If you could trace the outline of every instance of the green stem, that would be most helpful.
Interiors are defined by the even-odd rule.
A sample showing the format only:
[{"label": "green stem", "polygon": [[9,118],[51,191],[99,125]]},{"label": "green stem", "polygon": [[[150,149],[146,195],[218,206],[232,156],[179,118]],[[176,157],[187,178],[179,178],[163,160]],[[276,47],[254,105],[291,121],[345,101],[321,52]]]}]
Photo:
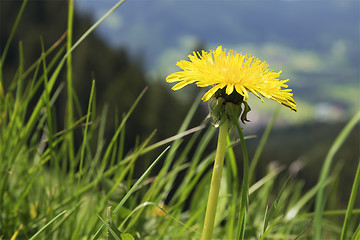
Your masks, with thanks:
[{"label": "green stem", "polygon": [[221,178],[224,160],[226,145],[226,136],[227,138],[229,120],[225,120],[219,127],[219,134],[217,147],[215,160],[211,182],[208,200],[203,230],[201,240],[207,240],[211,239],[213,231],[217,205],[219,193]]},{"label": "green stem", "polygon": [[238,121],[236,121],[236,125],[238,132],[241,144],[243,155],[243,161],[244,165],[243,168],[243,181],[242,190],[241,205],[239,221],[238,230],[236,239],[244,239],[245,237],[245,232],[247,216],[249,199],[249,169],[248,156],[246,144],[245,139]]},{"label": "green stem", "polygon": [[[66,60],[67,68],[67,93],[68,97],[67,102],[67,128],[71,127],[73,123],[73,93],[72,70],[72,54],[70,51],[72,47],[73,24],[74,6],[73,0],[69,0],[68,9],[68,15],[67,38],[67,48],[68,56]],[[68,147],[69,158],[71,173],[71,177],[75,176],[74,175],[75,169],[75,165],[74,155],[75,157],[74,148],[74,135],[72,130],[66,135]]]}]

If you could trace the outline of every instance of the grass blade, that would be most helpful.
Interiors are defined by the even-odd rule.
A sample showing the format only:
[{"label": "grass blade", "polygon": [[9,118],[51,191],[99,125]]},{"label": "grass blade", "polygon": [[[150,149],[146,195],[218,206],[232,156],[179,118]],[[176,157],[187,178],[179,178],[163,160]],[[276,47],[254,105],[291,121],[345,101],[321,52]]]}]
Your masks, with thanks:
[{"label": "grass blade", "polygon": [[[148,168],[142,175],[135,183],[127,193],[117,205],[114,210],[113,213],[116,214],[121,208],[131,195],[137,188],[140,183],[142,182],[152,169],[158,162],[167,151],[170,147],[169,145],[163,152],[162,152]],[[106,222],[102,220],[104,223],[101,227],[100,228],[96,233],[96,239],[98,235],[99,237],[99,234],[103,228],[103,225],[105,224],[106,226]]]},{"label": "grass blade", "polygon": [[93,80],[91,90],[88,107],[86,118],[86,122],[85,127],[83,141],[80,156],[79,176],[78,183],[79,185],[81,178],[82,174],[82,170],[84,158],[85,147],[87,140],[87,135],[89,123],[90,116],[92,104],[92,101],[95,88],[95,80]]},{"label": "grass blade", "polygon": [[245,231],[249,201],[249,170],[248,155],[245,141],[244,136],[241,129],[240,123],[236,120],[236,127],[240,138],[243,156],[243,183],[241,191],[241,204],[239,221],[238,226],[236,239],[244,239],[245,235]]},{"label": "grass blade", "polygon": [[5,45],[0,61],[0,98],[2,98],[4,97],[3,80],[2,70],[3,64],[6,58],[7,53],[9,49],[11,42],[14,36],[19,23],[23,12],[27,3],[27,0],[24,0],[22,3],[21,7],[17,16],[14,24],[12,28],[9,36]]},{"label": "grass blade", "polygon": [[108,230],[108,238],[109,240],[111,235],[111,239],[118,240],[122,240],[118,235],[116,231],[117,230],[118,232],[117,228],[116,230],[104,220],[98,215],[98,216],[103,223],[106,227]]},{"label": "grass blade", "polygon": [[67,210],[64,210],[55,217],[43,227],[30,238],[29,240],[33,240],[37,238],[40,234],[41,233],[45,230],[53,223],[67,212]]},{"label": "grass blade", "polygon": [[322,231],[322,214],[325,203],[324,194],[325,182],[327,178],[333,158],[335,154],[340,148],[351,131],[360,119],[360,110],[349,122],[344,128],[334,142],[329,151],[324,162],[318,182],[319,188],[316,198],[315,207],[314,235],[314,239],[321,239]]},{"label": "grass blade", "polygon": [[[267,231],[269,221],[273,218],[271,217],[273,217],[278,205],[280,198],[281,197],[284,190],[290,178],[287,178],[287,179],[283,185],[279,193],[270,210],[265,216],[265,219],[263,229],[263,234],[262,238],[264,238]],[[275,219],[274,223],[276,221]]]},{"label": "grass blade", "polygon": [[[74,4],[73,0],[68,0],[68,13],[67,36],[67,52],[69,52],[66,60],[67,80],[67,117],[66,126],[67,128],[73,124],[73,93],[72,70],[72,52],[70,51],[72,46],[73,26]],[[74,165],[76,161],[74,161],[74,138],[73,131],[70,131],[66,136],[66,140],[70,165],[70,171],[73,177],[75,169]]]},{"label": "grass blade", "polygon": [[351,240],[355,240],[360,239],[360,224],[359,224],[352,238],[351,239]]},{"label": "grass blade", "polygon": [[262,152],[267,141],[269,137],[271,131],[279,114],[281,107],[282,106],[278,106],[275,111],[263,134],[255,153],[250,165],[249,172],[249,183],[251,184],[253,180],[253,176]]},{"label": "grass blade", "polygon": [[347,236],[348,228],[349,224],[352,214],[353,208],[355,203],[357,192],[358,194],[360,179],[360,159],[359,161],[355,177],[351,192],[349,201],[346,212],[341,234],[341,240],[345,240]]},{"label": "grass blade", "polygon": [[[58,76],[67,58],[78,46],[80,44],[87,38],[89,34],[93,32],[98,26],[101,23],[113,12],[121,5],[125,2],[125,0],[121,0],[123,1],[120,1],[116,4],[103,16],[86,31],[75,43],[71,48],[64,56],[54,71],[52,75],[49,80],[49,91],[51,91],[52,87],[53,87]],[[40,114],[42,108],[44,103],[44,96],[41,96],[38,102],[34,108],[32,113],[27,124],[24,128],[23,132],[21,134],[21,138],[26,139],[28,138],[32,131]],[[0,68],[1,70],[1,65]]]},{"label": "grass blade", "polygon": [[152,169],[162,157],[167,151],[170,147],[167,147],[156,159],[148,168],[142,175],[135,183],[125,196],[122,199],[115,208],[113,212],[116,214],[127,200],[130,196],[135,190],[137,187],[144,179]]}]

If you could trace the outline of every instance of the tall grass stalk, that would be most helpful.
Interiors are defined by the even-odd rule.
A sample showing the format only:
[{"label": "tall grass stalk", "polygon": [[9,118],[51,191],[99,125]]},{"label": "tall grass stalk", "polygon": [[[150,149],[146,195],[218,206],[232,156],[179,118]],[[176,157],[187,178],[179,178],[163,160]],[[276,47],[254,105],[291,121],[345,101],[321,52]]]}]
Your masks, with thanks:
[{"label": "tall grass stalk", "polygon": [[93,80],[92,83],[91,92],[90,94],[88,108],[86,116],[86,120],[85,124],[84,135],[81,149],[80,156],[79,174],[78,179],[78,185],[80,185],[81,180],[83,173],[83,165],[84,161],[85,149],[87,141],[87,137],[89,125],[91,111],[92,103],[93,98],[95,89],[95,80]]},{"label": "tall grass stalk", "polygon": [[239,121],[236,121],[236,126],[240,139],[243,156],[243,178],[241,192],[241,198],[240,213],[237,231],[237,235],[236,239],[244,239],[245,235],[246,226],[248,210],[249,200],[249,169],[248,156],[246,144],[241,128]]},{"label": "tall grass stalk", "polygon": [[320,176],[318,181],[319,189],[316,196],[315,207],[314,235],[314,239],[322,239],[322,223],[323,225],[322,217],[322,213],[325,205],[326,199],[324,199],[324,191],[326,179],[327,179],[331,164],[335,154],[339,149],[351,131],[360,120],[360,112],[359,110],[344,128],[334,142],[329,151],[326,157],[321,171]]},{"label": "tall grass stalk", "polygon": [[271,119],[267,125],[265,130],[262,136],[258,146],[257,145],[256,151],[251,161],[250,167],[249,170],[249,183],[252,183],[253,181],[254,173],[258,163],[263,150],[266,143],[269,137],[271,131],[280,112],[281,106],[278,106],[275,111]]},{"label": "tall grass stalk", "polygon": [[[69,0],[68,5],[68,13],[67,36],[67,52],[69,52],[66,60],[67,72],[67,112],[67,116],[66,127],[69,128],[73,123],[73,97],[72,66],[72,54],[70,50],[72,46],[73,26],[74,4],[73,0]],[[68,150],[70,163],[71,172],[74,172],[74,167],[75,169],[74,162],[75,164],[74,157],[74,136],[72,130],[66,137],[68,146]]]},{"label": "tall grass stalk", "polygon": [[[67,58],[78,46],[80,44],[84,41],[87,36],[91,33],[108,17],[122,4],[126,1],[125,0],[121,0],[123,1],[120,1],[116,4],[104,15],[89,28],[75,43],[66,53],[63,57],[50,78],[48,86],[49,86],[49,91],[51,90],[54,85],[57,78]],[[42,107],[43,107],[44,102],[43,97],[44,99],[44,95],[43,95],[38,102],[35,107],[26,126],[21,134],[21,137],[27,139],[31,133],[38,117]]]},{"label": "tall grass stalk", "polygon": [[360,178],[360,158],[359,161],[355,177],[353,184],[352,189],[349,200],[347,208],[345,215],[345,219],[343,225],[341,233],[341,240],[343,240],[347,239],[348,230],[351,218],[353,214],[353,210],[358,192],[359,192]]},{"label": "tall grass stalk", "polygon": [[4,48],[0,59],[0,98],[3,98],[5,95],[3,87],[3,65],[5,61],[9,48],[15,34],[22,15],[27,3],[27,0],[23,0],[21,7],[17,16],[14,24],[8,37]]}]

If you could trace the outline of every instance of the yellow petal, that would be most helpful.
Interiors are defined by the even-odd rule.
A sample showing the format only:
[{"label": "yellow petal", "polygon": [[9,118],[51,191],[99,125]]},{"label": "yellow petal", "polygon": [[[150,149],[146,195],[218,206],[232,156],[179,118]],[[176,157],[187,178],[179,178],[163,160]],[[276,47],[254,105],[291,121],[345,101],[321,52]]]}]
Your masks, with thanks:
[{"label": "yellow petal", "polygon": [[247,100],[248,100],[248,94],[246,90],[243,85],[235,85],[235,88],[237,92],[243,96],[244,96],[244,99]]},{"label": "yellow petal", "polygon": [[234,88],[234,85],[232,84],[228,84],[226,88],[226,94],[229,95],[233,92]]},{"label": "yellow petal", "polygon": [[174,90],[178,90],[189,84],[193,83],[189,81],[183,81],[178,83],[171,88]]},{"label": "yellow petal", "polygon": [[217,85],[215,86],[206,92],[202,98],[203,101],[205,102],[209,100],[215,93],[215,92],[221,88],[219,85]]}]

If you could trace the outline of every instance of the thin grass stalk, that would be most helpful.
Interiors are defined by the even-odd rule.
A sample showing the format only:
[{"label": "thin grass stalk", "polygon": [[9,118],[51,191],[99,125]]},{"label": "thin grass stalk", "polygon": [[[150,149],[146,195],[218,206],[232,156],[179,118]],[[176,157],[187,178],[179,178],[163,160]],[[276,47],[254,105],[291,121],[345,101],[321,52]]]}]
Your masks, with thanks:
[{"label": "thin grass stalk", "polygon": [[146,87],[140,94],[131,107],[128,114],[126,114],[116,132],[112,138],[104,155],[103,160],[103,161],[107,161],[107,159],[109,159],[111,153],[114,145],[115,144],[117,139],[127,120],[130,116],[129,112],[130,113],[132,113],[132,112],[135,108],[140,100],[143,96],[147,90],[148,88]]},{"label": "thin grass stalk", "polygon": [[16,96],[15,103],[15,107],[17,107],[21,104],[20,103],[22,96],[23,80],[22,76],[24,68],[24,63],[23,46],[21,40],[19,43],[19,76],[17,82]]},{"label": "thin grass stalk", "polygon": [[249,200],[249,169],[248,156],[246,144],[244,136],[241,129],[240,123],[236,120],[236,126],[240,138],[243,155],[243,183],[241,191],[241,202],[240,215],[238,229],[237,235],[236,239],[244,239],[245,235],[245,231],[246,225],[247,215]]},{"label": "thin grass stalk", "polygon": [[[199,144],[195,151],[194,155],[191,161],[191,165],[187,171],[186,170],[185,176],[182,182],[182,185],[178,187],[178,189],[175,194],[174,193],[173,199],[179,199],[177,203],[174,207],[175,208],[181,207],[182,204],[187,200],[190,193],[195,185],[197,181],[201,176],[198,172],[197,169],[200,164],[199,163],[200,160],[202,155],[205,150],[206,147],[212,138],[216,130],[215,128],[209,128],[201,139],[200,138]],[[182,155],[182,159],[185,160],[186,156]],[[190,147],[190,145],[189,144],[188,151]],[[204,171],[207,168],[205,167]]]},{"label": "thin grass stalk", "polygon": [[278,106],[275,111],[262,136],[258,146],[256,150],[253,158],[250,165],[249,174],[249,183],[251,184],[253,182],[254,174],[256,168],[262,152],[267,141],[271,131],[279,114],[281,107],[282,106]]},{"label": "thin grass stalk", "polygon": [[[23,78],[25,78],[35,69],[39,66],[42,60],[42,58],[46,57],[51,53],[62,43],[65,38],[67,34],[66,31],[48,50],[46,50],[45,54],[43,54],[29,67],[27,69],[23,74]],[[62,46],[58,52],[59,53],[55,53],[58,55],[58,54],[63,52],[64,49],[65,51],[65,46]],[[52,59],[52,61],[57,60],[59,57],[60,56],[56,57],[54,56]],[[49,66],[55,65],[53,64],[49,64]]]},{"label": "thin grass stalk", "polygon": [[[14,128],[15,119],[18,118],[18,115],[21,115],[21,110],[23,115],[21,121],[24,121],[27,109],[26,107],[36,92],[43,82],[44,75],[32,86],[28,87],[29,91],[28,93],[20,94],[22,92],[17,89],[18,94],[19,98],[21,97],[21,104],[15,104],[14,110],[8,112],[11,115],[9,123],[7,125],[6,130],[2,141],[9,145],[4,148],[7,151],[2,151],[2,154],[5,156],[11,148],[9,147],[12,141],[5,140],[10,136],[15,135],[11,132],[15,129]],[[29,135],[22,137],[22,131],[20,134],[16,133],[17,136],[20,135],[16,142],[17,147],[23,146],[25,142],[29,140]],[[23,81],[24,77],[20,78],[21,74],[23,77],[26,73],[22,74],[22,69],[23,69],[22,65],[23,61],[22,54],[20,54],[20,65],[18,70],[17,75],[18,80],[13,82]],[[55,56],[48,66],[48,72],[58,59],[62,50],[60,50]],[[43,55],[39,58],[38,62],[33,79],[34,83],[37,72],[41,65],[41,61],[42,61],[44,57]],[[38,123],[38,128],[35,132],[39,132],[37,130],[42,129],[43,124]],[[32,134],[32,139],[37,139],[36,134]],[[43,96],[45,99],[45,92],[43,89]],[[20,84],[14,84],[18,88]],[[36,116],[41,116],[40,112]],[[13,149],[15,154],[17,151]],[[25,100],[23,96],[26,96]],[[35,116],[34,113],[31,114]],[[2,159],[5,159],[3,156]],[[19,74],[20,71],[20,75]]]},{"label": "thin grass stalk", "polygon": [[11,240],[16,240],[17,236],[22,228],[23,228],[23,226],[21,223],[20,225],[17,229],[15,233],[14,233],[10,239]]},{"label": "thin grass stalk", "polygon": [[274,178],[277,177],[280,172],[284,170],[284,167],[278,167],[269,172],[267,175],[260,179],[249,187],[249,196],[256,192],[259,189],[264,186],[267,182],[272,181],[273,181]]},{"label": "thin grass stalk", "polygon": [[[170,150],[165,160],[165,162],[164,166],[159,173],[158,176],[161,176],[167,172],[170,166],[175,154],[176,150],[180,145],[182,140],[180,139],[181,138],[177,139],[173,142]],[[195,100],[185,118],[180,128],[179,129],[178,134],[185,131],[190,123],[191,120],[194,115],[197,108],[198,108],[201,96],[199,95],[198,95]],[[153,184],[156,185],[158,180]]]},{"label": "thin grass stalk", "polygon": [[[51,108],[50,97],[50,92],[48,88],[48,74],[44,47],[43,40],[41,40],[41,45],[43,58],[42,59],[43,64],[43,68],[44,86],[46,111],[47,123],[48,138],[49,144],[50,154],[53,159],[56,159],[53,147],[53,132]],[[22,73],[18,75],[22,76]]]},{"label": "thin grass stalk", "polygon": [[[166,175],[165,173],[161,178],[157,177],[155,179],[153,182],[153,183],[142,199],[143,202],[147,202],[151,200],[152,196],[157,196],[159,195],[154,193],[154,192],[159,189],[163,190],[162,185],[162,181],[159,180],[165,180],[163,179],[167,176]],[[141,215],[143,210],[139,210],[130,221],[126,229],[125,230],[129,229],[134,225],[136,224]],[[170,151],[172,147],[173,149],[173,147],[171,144]],[[178,145],[174,147],[179,147]],[[163,167],[162,170],[164,167],[163,165]],[[140,153],[141,155],[141,152]]]},{"label": "thin grass stalk", "polygon": [[[189,141],[182,151],[181,154],[174,163],[171,172],[168,173],[166,177],[163,181],[165,183],[163,189],[163,194],[159,195],[157,199],[152,200],[156,202],[160,202],[164,203],[169,196],[169,194],[174,188],[174,183],[176,179],[176,175],[181,171],[185,171],[185,169],[188,173],[188,170],[191,165],[186,163],[183,162],[185,162],[190,151],[194,145],[195,141],[198,139],[199,135],[200,132],[197,132],[193,135],[192,135]],[[182,187],[187,184],[185,182],[185,177],[184,180],[173,195],[167,205],[172,207],[168,210],[172,212],[172,209],[177,209],[177,205],[181,200],[183,191],[179,192],[184,188]],[[165,180],[167,178],[170,180]],[[182,169],[180,170],[177,169]]]},{"label": "thin grass stalk", "polygon": [[[34,94],[43,83],[43,76],[40,76],[40,77],[36,83],[35,80],[37,75],[37,71],[43,60],[43,58],[45,58],[57,48],[64,39],[66,36],[66,31],[50,48],[40,55],[40,57],[29,67],[23,72],[22,77],[24,79],[26,79],[29,74],[35,69],[35,72],[33,77],[33,81],[32,83],[28,85],[28,89],[31,90],[32,94],[26,95],[30,100]],[[52,67],[57,63],[59,58],[64,51],[66,46],[62,46],[52,59],[48,65],[48,73]],[[20,78],[19,77],[19,70],[17,70],[12,81],[10,86],[8,89],[10,90],[16,87],[17,83],[16,79]]]},{"label": "thin grass stalk", "polygon": [[[123,158],[124,154],[125,140],[126,126],[124,126],[124,127],[120,134],[119,138],[118,151],[117,158],[117,162],[120,162]],[[114,164],[109,165],[112,167]]]},{"label": "thin grass stalk", "polygon": [[350,239],[352,240],[356,240],[360,239],[360,223],[355,231],[355,233],[354,233],[352,238]]},{"label": "thin grass stalk", "polygon": [[[163,166],[159,172],[157,177],[146,194],[143,199],[145,202],[150,201],[152,195],[157,196],[161,190],[163,189],[157,186],[170,167],[176,152],[181,143],[181,137],[179,137],[174,140],[164,162]],[[196,99],[192,105],[183,122],[178,132],[179,134],[184,132],[190,123],[191,120],[194,115],[197,108],[199,104],[200,99],[200,95],[198,95]],[[133,219],[137,219],[143,211],[139,211],[132,220],[130,221],[129,226],[132,226],[135,222]],[[144,149],[144,152],[146,152],[146,149]],[[123,161],[124,164],[127,161]]]},{"label": "thin grass stalk", "polygon": [[114,210],[113,213],[116,214],[128,199],[132,193],[136,190],[138,186],[145,178],[162,157],[168,150],[170,147],[170,146],[166,148],[155,160],[140,177],[134,184],[131,188],[127,193],[117,205]]},{"label": "thin grass stalk", "polygon": [[[2,140],[6,143],[5,147],[4,148],[2,159],[6,159],[6,157],[9,150],[10,152],[11,147],[10,147],[14,140],[13,137],[11,140],[11,137],[15,135],[17,136],[16,129],[17,122],[21,113],[22,103],[21,105],[22,96],[22,92],[23,78],[19,77],[16,81],[16,90],[15,101],[14,106],[12,110],[12,113],[9,112],[11,115],[8,125]],[[19,72],[22,74],[24,67],[24,59],[23,52],[22,43],[20,40],[19,45]],[[8,161],[5,161],[9,167]]]},{"label": "thin grass stalk", "polygon": [[[322,215],[325,216],[339,216],[346,215],[346,211],[348,210],[326,210],[328,211],[323,211]],[[296,217],[299,218],[305,218],[314,217],[315,213],[313,212],[309,212],[301,214],[300,214]],[[352,215],[360,215],[360,209],[358,208],[352,210]]]},{"label": "thin grass stalk", "polygon": [[5,45],[0,61],[0,98],[6,97],[5,96],[3,86],[3,72],[2,70],[5,59],[11,43],[16,31],[21,18],[23,12],[27,3],[27,0],[24,0],[22,3],[21,7],[17,16],[14,24],[12,28],[9,36]]},{"label": "thin grass stalk", "polygon": [[[120,145],[120,140],[122,133],[120,133],[120,135],[116,140],[110,160],[109,166],[112,167],[114,164],[118,156]],[[114,128],[116,128],[117,125],[118,127],[119,121],[119,113],[117,108],[115,108],[115,112],[114,116],[115,116],[114,124]],[[125,131],[126,126],[125,125],[122,132],[126,132]],[[120,162],[122,158],[120,158],[119,160]]]},{"label": "thin grass stalk", "polygon": [[[294,205],[289,209],[285,215],[285,219],[288,221],[289,221],[296,217],[301,208],[302,210],[306,204],[311,201],[316,194],[319,190],[320,185],[318,183],[299,198],[298,197],[294,197],[295,201],[296,201],[295,205]],[[333,181],[333,178],[331,177],[329,178],[327,178],[324,184],[324,186],[328,185],[329,184]]]},{"label": "thin grass stalk", "polygon": [[359,188],[360,180],[360,158],[358,164],[358,165],[355,177],[353,184],[352,189],[350,196],[349,201],[347,208],[343,225],[341,233],[341,238],[339,239],[343,240],[347,239],[347,237],[348,229],[352,214],[354,205],[355,205],[356,196],[358,192]]},{"label": "thin grass stalk", "polygon": [[230,174],[229,172],[229,184],[232,188],[230,189],[232,198],[231,201],[231,207],[229,223],[227,225],[227,236],[229,239],[233,239],[235,234],[234,230],[236,227],[237,208],[238,204],[237,203],[240,195],[239,190],[239,185],[237,179],[239,179],[237,163],[235,155],[230,138],[228,135],[227,141],[227,145],[228,147],[227,152],[227,156],[226,160],[229,160],[230,164],[229,163],[228,171],[232,173]]},{"label": "thin grass stalk", "polygon": [[206,172],[207,169],[211,163],[212,159],[214,159],[215,155],[216,155],[215,151],[214,151],[204,158],[204,163],[201,163],[196,172],[190,174],[193,176],[193,179],[189,182],[188,183],[184,181],[182,184],[183,186],[181,187],[183,190],[180,196],[179,194],[179,199],[175,205],[171,207],[175,209],[178,208],[182,208],[182,207],[190,194],[198,185],[202,177]]},{"label": "thin grass stalk", "polygon": [[[51,52],[47,51],[44,56],[43,53],[40,58],[37,61],[37,62],[34,75],[33,78],[33,83],[29,88],[29,93],[26,95],[28,100],[33,99],[33,98],[39,89],[42,85],[44,76],[43,75],[39,76],[39,78],[36,82],[35,80],[37,76],[37,72],[39,67],[41,66],[41,62],[43,61],[43,58],[47,57],[47,55]],[[58,61],[65,50],[65,47],[61,47],[56,53],[55,55],[47,65],[47,72],[50,72],[55,65]],[[23,75],[23,78],[26,78],[27,75],[26,71]],[[28,74],[30,73],[29,68],[28,69],[29,73]]]},{"label": "thin grass stalk", "polygon": [[[267,227],[269,226],[269,221],[272,220],[272,219],[274,215],[276,210],[277,210],[280,199],[284,191],[287,184],[290,179],[290,177],[287,178],[287,179],[280,190],[280,191],[272,205],[271,210],[266,212],[264,222],[262,234],[261,238],[265,238],[268,231],[271,227]],[[271,225],[273,225],[272,223]]]},{"label": "thin grass stalk", "polygon": [[225,154],[226,146],[226,137],[227,139],[229,121],[227,118],[220,126],[219,131],[219,135],[218,139],[216,155],[213,170],[210,188],[205,217],[204,225],[201,238],[203,240],[208,240],[212,238],[212,234],[213,232],[217,205],[220,187],[222,172]]},{"label": "thin grass stalk", "polygon": [[[72,100],[74,105],[73,110],[73,117],[76,112],[77,116],[83,116],[84,114],[82,110],[82,108],[79,100],[75,90],[73,88],[72,95]],[[94,77],[91,78],[94,79]],[[75,121],[74,118],[73,121]]]},{"label": "thin grass stalk", "polygon": [[135,149],[137,153],[136,154],[132,154],[132,158],[131,162],[125,167],[128,167],[128,171],[127,178],[124,184],[125,184],[126,189],[130,189],[131,185],[133,181],[132,181],[134,173],[134,168],[135,168],[134,164],[137,159],[139,156],[139,151],[142,151],[138,149],[140,149],[147,145],[148,143],[148,141],[146,141],[150,138],[151,139],[155,134],[157,130],[155,129],[151,134],[149,138],[147,138],[142,146],[138,146],[140,145],[139,141],[140,142],[139,136],[136,137],[135,142],[134,149]]},{"label": "thin grass stalk", "polygon": [[121,240],[123,239],[119,237],[121,236],[118,236],[117,232],[114,232],[118,229],[115,228],[115,229],[111,227],[111,226],[108,222],[104,220],[98,215],[99,219],[103,222],[103,226],[107,226],[106,227],[108,231],[107,238],[109,240]]},{"label": "thin grass stalk", "polygon": [[159,147],[171,142],[176,141],[176,140],[191,134],[196,132],[200,131],[205,128],[205,125],[201,125],[190,129],[183,132],[181,132],[173,136],[153,144],[148,147],[146,147],[142,153],[143,154],[147,153]]},{"label": "thin grass stalk", "polygon": [[44,226],[32,236],[29,240],[33,240],[39,237],[40,234],[47,229],[48,229],[48,227],[52,224],[58,219],[62,216],[68,211],[66,210],[63,211],[56,216]]},{"label": "thin grass stalk", "polygon": [[[49,90],[51,90],[54,85],[57,78],[63,66],[65,61],[70,54],[76,49],[79,44],[83,42],[86,37],[97,28],[99,24],[105,20],[108,17],[121,5],[125,2],[125,0],[121,0],[123,1],[120,1],[116,4],[104,15],[85,32],[74,44],[69,51],[65,54],[56,68],[53,73],[49,80]],[[24,139],[27,139],[31,133],[35,125],[39,115],[44,103],[44,97],[42,96],[34,108],[33,112],[30,117],[28,122],[20,136]]]},{"label": "thin grass stalk", "polygon": [[91,112],[92,102],[95,86],[95,80],[93,80],[90,94],[88,108],[87,112],[86,121],[85,127],[83,141],[80,156],[79,175],[78,182],[78,186],[80,186],[81,179],[82,173],[83,164],[84,158],[85,148],[87,140],[87,135],[89,123],[90,116]]},{"label": "thin grass stalk", "polygon": [[[1,134],[2,139],[3,143],[0,159],[2,160],[1,163],[2,175],[0,179],[0,208],[5,209],[10,206],[4,206],[5,200],[5,194],[8,190],[9,175],[11,174],[11,169],[14,162],[18,153],[18,151],[13,151],[15,146],[16,150],[20,149],[21,145],[17,145],[18,139],[13,137],[18,135],[17,128],[19,117],[21,113],[21,95],[22,83],[23,79],[19,77],[17,86],[16,95],[13,112],[12,112],[10,120],[5,131],[4,136]],[[24,61],[23,56],[22,44],[20,41],[19,46],[19,70],[22,74]],[[3,228],[7,228],[8,221],[4,218],[0,217],[0,226],[4,226]]]},{"label": "thin grass stalk", "polygon": [[[72,70],[72,54],[70,50],[72,46],[73,26],[74,5],[73,0],[69,0],[68,5],[68,13],[67,36],[67,51],[69,53],[66,60],[67,70],[67,117],[66,126],[68,127],[73,124],[73,93]],[[75,169],[74,152],[74,138],[73,131],[70,131],[66,137],[67,151],[69,155],[70,169],[70,176],[73,177]]]},{"label": "thin grass stalk", "polygon": [[[26,113],[28,108],[28,106],[33,96],[32,93],[34,88],[37,83],[42,81],[38,80],[39,81],[35,80],[37,79],[41,64],[40,63],[42,62],[39,62],[36,66],[34,72],[34,73],[31,79],[27,85],[24,91],[24,96],[26,96],[23,100],[22,105],[23,109],[25,109],[23,113],[22,122],[24,122],[26,117]],[[25,77],[25,72],[23,75],[23,80]],[[42,56],[39,58],[42,59]]]},{"label": "thin grass stalk", "polygon": [[[73,194],[65,199],[54,207],[56,209],[61,207],[92,188],[104,177],[108,176],[114,173],[121,164],[120,162],[119,164],[111,168],[104,172],[102,172],[100,168],[96,177],[96,178]],[[102,162],[107,163],[107,160],[110,155],[113,144],[117,141],[115,141],[121,130],[132,113],[137,105],[138,104],[145,93],[147,88],[145,88],[136,99],[123,119],[121,123],[113,137],[107,148],[103,158],[102,157]],[[128,158],[131,159],[131,156]]]},{"label": "thin grass stalk", "polygon": [[314,239],[321,239],[322,233],[322,214],[324,207],[325,203],[324,194],[325,182],[328,176],[330,169],[331,164],[335,154],[339,149],[342,145],[355,125],[359,122],[360,118],[360,110],[349,122],[344,128],[334,142],[329,151],[324,162],[318,182],[319,188],[316,196],[315,207],[314,233]]},{"label": "thin grass stalk", "polygon": [[[102,202],[99,207],[97,211],[98,215],[105,207],[106,203],[112,195],[113,193],[118,187],[128,173],[129,172],[134,168],[134,165],[139,156],[139,154],[143,148],[145,148],[150,141],[155,135],[156,131],[153,131],[150,135],[145,141],[139,148],[140,149],[136,148],[136,150],[132,155],[132,159],[130,163],[121,171],[121,173],[114,182],[115,182],[112,187],[107,193],[105,197],[103,197]],[[130,184],[129,186],[129,190],[131,188]],[[132,177],[129,177],[129,179],[132,179]],[[116,210],[115,208],[114,212]]]},{"label": "thin grass stalk", "polygon": [[[69,217],[71,217],[74,212],[78,209],[83,202],[79,202],[78,204],[71,209],[69,210],[65,210],[66,212],[65,216],[58,221],[52,225],[51,229],[49,229],[44,239],[50,239],[53,233],[57,230],[59,230],[60,234],[62,230],[60,227],[67,223],[69,223]],[[75,239],[77,238],[73,238],[71,239]],[[81,225],[80,223],[79,225]]]},{"label": "thin grass stalk", "polygon": [[[46,123],[44,127],[43,133],[48,139],[49,145],[48,150],[49,148],[49,156],[50,154],[52,160],[50,164],[52,164],[49,166],[53,166],[57,167],[56,161],[57,157],[55,151],[54,152],[53,135],[53,120],[51,107],[50,92],[48,86],[48,74],[46,60],[44,46],[43,39],[41,39],[41,46],[43,58],[42,59],[43,70],[44,88],[44,93],[46,112]],[[51,180],[47,183],[49,184],[49,189],[53,189],[53,183]],[[18,75],[22,78],[23,74],[21,73]],[[47,128],[46,126],[47,123]]]},{"label": "thin grass stalk", "polygon": [[[91,182],[93,178],[99,175],[98,171],[98,166],[100,161],[102,161],[101,157],[103,153],[103,149],[105,148],[105,129],[108,110],[108,106],[109,105],[105,104],[102,109],[102,114],[101,112],[97,136],[97,141],[95,155],[90,159],[92,159],[87,170],[87,174],[85,182]],[[90,157],[92,154],[91,146],[86,145],[87,149],[87,153]]]},{"label": "thin grass stalk", "polygon": [[[15,138],[14,140],[13,136],[17,136],[17,132],[18,128],[17,127],[19,119],[21,114],[22,106],[21,102],[22,98],[22,92],[23,78],[19,77],[16,81],[16,94],[15,99],[14,106],[12,110],[11,117],[7,128],[4,135],[3,140],[6,144],[4,150],[4,154],[2,158],[7,160],[5,161],[6,165],[4,165],[9,167],[12,163],[11,159],[8,154],[11,149],[11,145],[18,140]],[[23,46],[21,40],[19,43],[19,72],[22,74],[24,67],[24,63]],[[9,113],[10,115],[10,110]]]}]

